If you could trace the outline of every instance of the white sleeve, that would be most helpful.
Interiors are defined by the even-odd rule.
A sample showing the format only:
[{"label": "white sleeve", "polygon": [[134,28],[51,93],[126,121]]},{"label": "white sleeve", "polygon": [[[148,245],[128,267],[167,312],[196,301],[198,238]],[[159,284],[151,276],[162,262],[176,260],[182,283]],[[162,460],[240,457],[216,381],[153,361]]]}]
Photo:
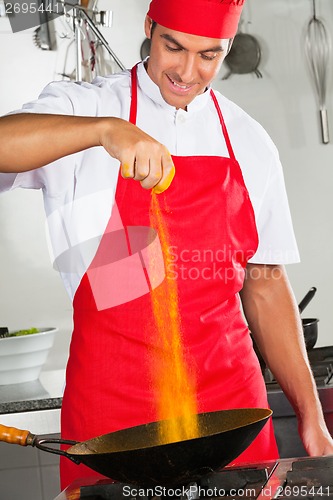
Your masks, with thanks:
[{"label": "white sleeve", "polygon": [[[43,90],[37,100],[27,103],[19,110],[14,111],[8,114],[29,113],[54,114],[90,116],[96,114],[96,104],[98,96],[98,87],[84,82],[77,83],[60,81],[48,84]],[[2,192],[19,187],[23,188],[36,189],[44,188],[47,175],[55,162],[46,166],[26,172],[18,173],[0,173],[0,192]]]},{"label": "white sleeve", "polygon": [[299,262],[300,259],[291,217],[282,168],[277,152],[271,156],[271,163],[265,188],[260,201],[257,205],[255,212],[259,243],[258,248],[254,256],[250,259],[249,263],[266,264],[286,264]]},{"label": "white sleeve", "polygon": [[14,173],[0,173],[0,193],[3,192],[7,191],[13,188],[15,181],[16,178],[18,174]]},{"label": "white sleeve", "polygon": [[256,264],[286,264],[299,262],[300,259],[292,222],[286,190],[283,171],[277,148],[267,132],[260,124],[237,106],[233,104],[232,111],[227,125],[235,155],[240,165],[245,184],[247,188],[254,211],[259,241],[256,253],[248,262]]}]

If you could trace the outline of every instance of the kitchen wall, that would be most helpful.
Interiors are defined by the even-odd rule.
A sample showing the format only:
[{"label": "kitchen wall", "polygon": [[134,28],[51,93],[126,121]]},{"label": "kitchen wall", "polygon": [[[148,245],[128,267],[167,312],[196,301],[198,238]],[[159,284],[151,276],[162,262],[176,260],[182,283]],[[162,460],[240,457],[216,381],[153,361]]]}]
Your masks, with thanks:
[{"label": "kitchen wall", "polygon": [[[53,500],[60,493],[59,478],[59,457],[53,454],[44,452],[31,447],[23,448],[16,446],[9,445],[5,443],[0,443],[0,496],[1,500],[16,500],[20,499],[29,500]],[[58,434],[50,437],[59,438]]]}]

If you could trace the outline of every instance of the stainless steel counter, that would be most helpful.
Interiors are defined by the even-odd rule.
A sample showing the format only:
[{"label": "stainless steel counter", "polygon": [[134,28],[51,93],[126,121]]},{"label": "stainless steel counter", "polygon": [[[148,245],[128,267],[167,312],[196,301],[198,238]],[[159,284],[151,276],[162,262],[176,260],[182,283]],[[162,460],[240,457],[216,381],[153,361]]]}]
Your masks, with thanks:
[{"label": "stainless steel counter", "polygon": [[0,386],[0,423],[8,426],[12,426],[26,429],[35,434],[55,434],[60,432],[60,411],[65,380],[65,369],[60,370],[42,371],[38,380],[32,382]]}]

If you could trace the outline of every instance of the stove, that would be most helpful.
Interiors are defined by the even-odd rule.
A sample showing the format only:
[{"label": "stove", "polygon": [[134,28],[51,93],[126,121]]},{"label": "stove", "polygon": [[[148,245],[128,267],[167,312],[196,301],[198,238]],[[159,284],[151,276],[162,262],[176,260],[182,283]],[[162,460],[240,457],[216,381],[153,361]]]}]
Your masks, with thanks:
[{"label": "stove", "polygon": [[[281,458],[300,457],[305,456],[306,453],[298,433],[296,416],[292,407],[270,371],[267,367],[262,366],[263,375],[265,379],[269,405],[273,412],[273,423],[279,451]],[[326,346],[324,347],[314,348],[308,352],[309,361],[313,372],[324,413],[326,423],[332,436],[333,434],[333,346]]]},{"label": "stove", "polygon": [[[333,499],[333,456],[313,458],[305,457],[306,453],[298,435],[296,416],[290,404],[270,372],[265,368],[263,372],[266,384],[269,404],[273,411],[273,422],[281,460],[239,467],[227,467],[194,483],[173,489],[161,487],[148,491],[133,485],[126,485],[106,479],[97,481],[93,479],[77,480],[58,496],[54,500],[157,500],[167,498],[178,500],[270,500],[274,498],[281,500],[297,499],[302,500],[318,500]],[[313,348],[308,353],[324,412],[326,423],[333,436],[333,346]]]},{"label": "stove", "polygon": [[328,457],[282,459],[275,461],[239,467],[227,467],[208,476],[203,477],[200,481],[186,485],[173,487],[156,486],[151,488],[143,488],[139,486],[112,482],[111,480],[95,480],[76,481],[58,496],[55,500],[151,500],[170,498],[174,500],[243,500],[269,500],[276,498],[283,500],[289,500],[290,498],[318,500],[333,499],[333,455]]},{"label": "stove", "polygon": [[[316,382],[317,388],[320,389],[333,387],[333,346],[324,346],[326,347],[314,348],[308,351],[308,356],[313,374]],[[272,390],[277,390],[279,387],[270,370],[264,365],[261,366],[267,389]]]}]

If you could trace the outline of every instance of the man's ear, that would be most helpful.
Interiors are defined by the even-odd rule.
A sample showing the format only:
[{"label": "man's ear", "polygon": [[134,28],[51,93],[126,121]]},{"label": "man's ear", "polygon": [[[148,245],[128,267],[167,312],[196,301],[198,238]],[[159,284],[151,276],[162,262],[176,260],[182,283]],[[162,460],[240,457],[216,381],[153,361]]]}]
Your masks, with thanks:
[{"label": "man's ear", "polygon": [[145,34],[148,39],[152,38],[151,37],[151,32],[152,22],[153,22],[151,18],[147,15],[146,15],[144,24]]}]

